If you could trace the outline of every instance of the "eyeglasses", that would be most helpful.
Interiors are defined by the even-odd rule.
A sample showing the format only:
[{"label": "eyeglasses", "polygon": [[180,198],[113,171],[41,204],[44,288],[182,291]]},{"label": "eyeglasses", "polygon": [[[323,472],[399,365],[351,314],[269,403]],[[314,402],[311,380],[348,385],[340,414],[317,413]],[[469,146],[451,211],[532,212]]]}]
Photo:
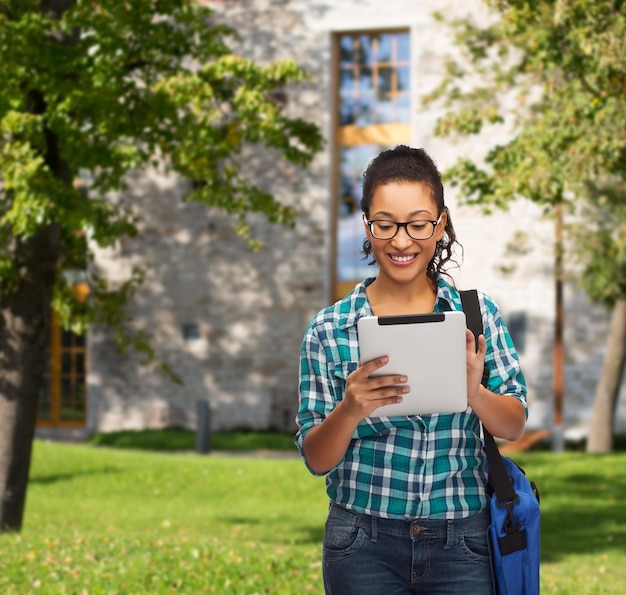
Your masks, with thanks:
[{"label": "eyeglasses", "polygon": [[441,214],[437,220],[415,220],[407,222],[398,222],[390,220],[367,220],[364,215],[364,220],[368,226],[373,237],[377,239],[385,240],[389,240],[395,237],[401,227],[403,227],[411,239],[416,240],[425,240],[432,237],[438,224],[441,222]]}]

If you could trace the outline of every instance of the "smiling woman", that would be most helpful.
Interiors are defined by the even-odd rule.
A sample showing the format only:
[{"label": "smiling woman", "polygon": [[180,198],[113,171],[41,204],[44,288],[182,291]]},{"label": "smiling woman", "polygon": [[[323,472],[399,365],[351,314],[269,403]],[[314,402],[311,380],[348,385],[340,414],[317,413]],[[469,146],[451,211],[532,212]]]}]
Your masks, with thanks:
[{"label": "smiling woman", "polygon": [[[379,407],[400,402],[409,391],[408,374],[377,372],[389,361],[385,355],[371,361],[361,361],[357,321],[366,316],[397,316],[462,310],[459,292],[445,277],[457,239],[444,198],[444,190],[437,167],[426,151],[401,145],[378,155],[365,169],[361,203],[365,239],[362,251],[378,265],[377,275],[362,282],[346,296],[314,317],[305,334],[301,352],[297,445],[308,468],[314,474],[327,476],[327,493],[331,502],[323,542],[324,585],[328,593],[372,595],[388,590],[397,593],[436,593],[493,592],[487,535],[489,525],[486,457],[482,448],[481,424],[495,436],[514,440],[523,432],[526,415],[526,389],[517,354],[495,302],[483,292],[479,296],[485,331],[477,341],[469,330],[456,346],[465,357],[467,394],[459,395],[468,408],[458,413],[381,416],[374,413]],[[423,359],[429,346],[416,341],[407,360]],[[419,376],[436,391],[439,378]],[[487,386],[480,384],[485,366],[490,374]]]},{"label": "smiling woman", "polygon": [[[422,182],[393,182],[378,185],[372,193],[365,216],[369,216],[367,230],[367,240],[373,256],[379,267],[379,272],[375,281],[369,288],[369,296],[373,306],[379,304],[378,312],[383,315],[404,313],[393,311],[400,307],[408,309],[408,314],[418,310],[429,311],[433,309],[435,294],[427,278],[434,270],[434,260],[437,248],[442,241],[448,220],[447,213],[436,203],[429,185]],[[392,284],[395,295],[393,307],[388,301]],[[403,289],[408,292],[402,298],[397,295]],[[421,291],[415,291],[418,283]],[[401,306],[399,302],[408,302]]]}]

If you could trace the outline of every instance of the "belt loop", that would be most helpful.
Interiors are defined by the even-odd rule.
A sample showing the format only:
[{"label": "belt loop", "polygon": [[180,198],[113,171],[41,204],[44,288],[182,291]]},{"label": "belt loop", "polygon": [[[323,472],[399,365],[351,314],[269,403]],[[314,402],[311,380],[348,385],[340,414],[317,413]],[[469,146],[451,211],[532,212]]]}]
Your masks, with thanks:
[{"label": "belt loop", "polygon": [[451,548],[453,544],[454,534],[454,522],[451,518],[447,520],[446,542],[443,548],[446,550]]},{"label": "belt loop", "polygon": [[371,515],[371,542],[376,544],[377,540],[377,517]]}]

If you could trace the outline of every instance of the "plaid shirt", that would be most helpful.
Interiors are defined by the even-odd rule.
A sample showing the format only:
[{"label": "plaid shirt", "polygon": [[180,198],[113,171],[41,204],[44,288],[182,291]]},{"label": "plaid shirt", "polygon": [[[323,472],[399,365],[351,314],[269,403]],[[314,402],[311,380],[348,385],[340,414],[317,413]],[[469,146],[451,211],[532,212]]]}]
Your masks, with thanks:
[{"label": "plaid shirt", "polygon": [[[464,413],[370,418],[361,421],[341,462],[326,474],[327,493],[332,501],[358,512],[386,518],[421,518],[445,519],[466,517],[487,508],[486,482],[487,478],[486,457],[482,448],[479,419],[468,406]],[[357,368],[359,360],[357,321],[360,317],[373,314],[364,290],[374,279],[367,279],[341,300],[321,312],[311,321],[303,340],[300,364],[300,405],[296,420],[298,425],[296,443],[306,464],[302,446],[304,437],[311,428],[321,423],[343,398],[347,376]],[[479,292],[487,348],[486,361],[490,372],[488,387],[493,393],[514,396],[526,407],[526,388],[518,357],[508,331],[496,305],[490,297]],[[435,311],[462,310],[459,292],[439,276]]]}]

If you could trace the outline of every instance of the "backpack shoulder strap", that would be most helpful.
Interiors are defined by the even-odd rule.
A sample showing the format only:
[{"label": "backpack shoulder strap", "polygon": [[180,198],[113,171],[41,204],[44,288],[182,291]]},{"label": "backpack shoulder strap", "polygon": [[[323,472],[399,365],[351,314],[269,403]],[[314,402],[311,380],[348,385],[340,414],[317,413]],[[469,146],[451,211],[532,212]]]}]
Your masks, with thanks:
[{"label": "backpack shoulder strap", "polygon": [[476,348],[478,351],[478,339],[479,335],[483,334],[483,324],[477,290],[475,289],[460,291],[459,293],[461,298],[463,310],[466,316],[466,320],[467,328],[472,331],[476,341]]},{"label": "backpack shoulder strap", "polygon": [[[488,430],[483,426],[483,432],[485,441],[484,446],[489,464],[491,477],[497,497],[498,501],[509,502],[515,498],[515,493],[509,477],[494,439]],[[477,290],[473,289],[459,292],[466,317],[466,326],[471,330],[475,337],[476,341],[476,349],[478,349],[478,339],[479,335],[483,334],[483,324]],[[485,387],[488,377],[488,370],[486,366],[483,375],[482,383]]]}]

